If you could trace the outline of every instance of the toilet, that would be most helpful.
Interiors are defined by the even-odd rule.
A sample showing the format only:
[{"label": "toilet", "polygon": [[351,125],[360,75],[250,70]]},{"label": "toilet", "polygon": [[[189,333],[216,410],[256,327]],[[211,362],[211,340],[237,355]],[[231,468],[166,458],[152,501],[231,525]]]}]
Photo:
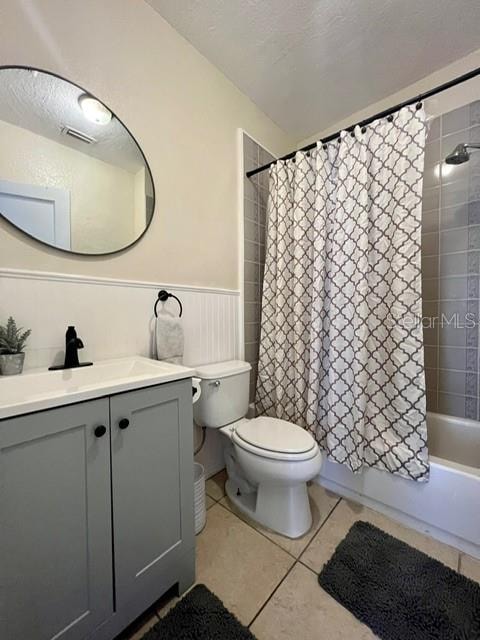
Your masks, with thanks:
[{"label": "toilet", "polygon": [[322,458],[318,445],[310,433],[298,426],[286,421],[270,417],[247,418],[251,364],[236,360],[196,367],[197,375],[200,380],[201,394],[194,407],[194,418],[197,425],[218,430],[225,436],[225,458],[227,473],[226,492],[230,500],[239,510],[266,527],[290,538],[301,537],[311,528],[312,518],[307,489],[307,482],[317,476],[320,470]]}]

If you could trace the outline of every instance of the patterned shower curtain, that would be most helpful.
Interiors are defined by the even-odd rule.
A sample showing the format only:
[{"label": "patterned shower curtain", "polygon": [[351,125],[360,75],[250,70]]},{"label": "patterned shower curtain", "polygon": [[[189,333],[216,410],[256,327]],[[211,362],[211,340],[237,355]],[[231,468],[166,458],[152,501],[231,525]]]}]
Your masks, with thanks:
[{"label": "patterned shower curtain", "polygon": [[286,419],[311,431],[330,459],[357,471],[368,465],[419,481],[427,480],[429,471],[427,446],[425,389],[421,316],[421,199],[426,128],[424,109],[403,108],[388,120],[379,120],[364,128],[342,133],[339,140],[323,147],[320,143],[310,155],[298,151],[295,161],[281,161],[271,168],[267,239],[256,406],[259,413]]}]

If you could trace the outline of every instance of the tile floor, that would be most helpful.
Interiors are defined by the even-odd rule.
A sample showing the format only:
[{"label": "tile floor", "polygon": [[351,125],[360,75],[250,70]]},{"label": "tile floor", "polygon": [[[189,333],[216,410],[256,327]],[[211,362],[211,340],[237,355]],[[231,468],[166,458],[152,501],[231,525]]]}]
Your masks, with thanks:
[{"label": "tile floor", "polygon": [[[368,628],[357,620],[319,587],[316,576],[356,519],[366,520],[469,577],[480,582],[480,561],[459,552],[455,549],[401,525],[374,511],[343,499],[312,483],[309,489],[314,519],[313,527],[302,539],[290,540],[263,528],[242,515],[235,513],[224,493],[225,473],[221,472],[207,482],[207,525],[197,539],[197,582],[206,584],[242,622],[249,627],[258,640],[290,640],[295,637],[304,640],[316,640],[320,637],[330,640],[370,640],[376,637]],[[122,636],[122,640],[140,640],[145,632],[176,603],[177,599],[167,596]]]}]

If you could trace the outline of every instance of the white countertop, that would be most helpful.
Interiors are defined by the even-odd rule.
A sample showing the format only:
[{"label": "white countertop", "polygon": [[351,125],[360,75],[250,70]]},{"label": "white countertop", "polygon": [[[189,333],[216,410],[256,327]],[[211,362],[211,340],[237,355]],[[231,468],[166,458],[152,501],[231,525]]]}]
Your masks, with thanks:
[{"label": "white countertop", "polygon": [[16,376],[0,376],[0,419],[47,409],[141,388],[192,377],[195,373],[195,369],[138,356],[100,361],[88,367],[51,371],[44,369],[35,369]]}]

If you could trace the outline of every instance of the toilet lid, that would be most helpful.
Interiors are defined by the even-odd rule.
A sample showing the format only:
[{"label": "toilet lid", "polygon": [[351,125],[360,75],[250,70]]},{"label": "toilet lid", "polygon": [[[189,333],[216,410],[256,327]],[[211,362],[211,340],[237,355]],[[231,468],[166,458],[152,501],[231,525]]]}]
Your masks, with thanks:
[{"label": "toilet lid", "polygon": [[301,454],[312,450],[315,445],[315,441],[309,433],[300,427],[289,422],[275,418],[267,417],[260,417],[243,422],[236,428],[235,432],[238,437],[245,442],[255,447],[269,451],[290,454]]}]

